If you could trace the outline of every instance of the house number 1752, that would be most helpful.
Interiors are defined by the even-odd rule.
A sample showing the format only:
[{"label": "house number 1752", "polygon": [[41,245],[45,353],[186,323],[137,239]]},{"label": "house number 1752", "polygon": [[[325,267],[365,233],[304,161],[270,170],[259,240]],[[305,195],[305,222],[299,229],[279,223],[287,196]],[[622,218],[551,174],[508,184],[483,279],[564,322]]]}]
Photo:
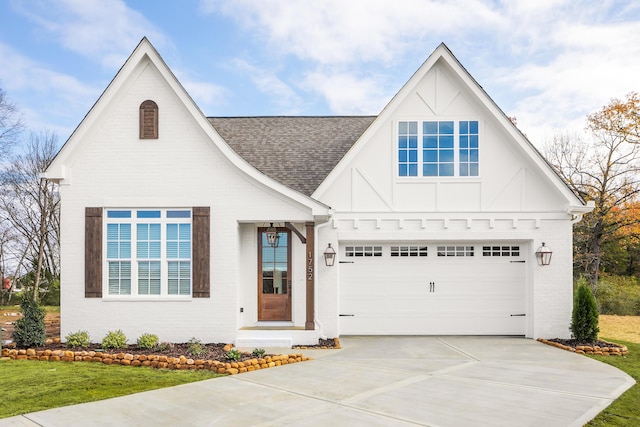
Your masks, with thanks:
[{"label": "house number 1752", "polygon": [[313,281],[313,255],[311,251],[309,251],[307,261],[308,261],[307,272],[307,280],[311,281],[312,279]]}]

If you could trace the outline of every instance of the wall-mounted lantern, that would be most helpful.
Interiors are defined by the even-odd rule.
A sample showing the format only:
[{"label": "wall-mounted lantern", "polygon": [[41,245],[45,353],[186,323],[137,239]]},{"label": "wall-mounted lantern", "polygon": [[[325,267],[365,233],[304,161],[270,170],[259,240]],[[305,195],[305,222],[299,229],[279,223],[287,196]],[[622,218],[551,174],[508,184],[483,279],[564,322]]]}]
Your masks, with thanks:
[{"label": "wall-mounted lantern", "polygon": [[541,246],[539,247],[535,253],[536,258],[538,263],[540,266],[544,266],[549,265],[551,260],[552,254],[553,252],[546,246],[544,242],[543,242]]},{"label": "wall-mounted lantern", "polygon": [[278,245],[279,238],[277,229],[273,226],[273,223],[270,223],[270,225],[266,230],[265,234],[266,234],[267,243],[272,247],[277,247]]},{"label": "wall-mounted lantern", "polygon": [[336,256],[336,252],[333,247],[332,249],[331,243],[329,243],[323,254],[324,255],[325,263],[326,266],[333,266],[335,261]]}]

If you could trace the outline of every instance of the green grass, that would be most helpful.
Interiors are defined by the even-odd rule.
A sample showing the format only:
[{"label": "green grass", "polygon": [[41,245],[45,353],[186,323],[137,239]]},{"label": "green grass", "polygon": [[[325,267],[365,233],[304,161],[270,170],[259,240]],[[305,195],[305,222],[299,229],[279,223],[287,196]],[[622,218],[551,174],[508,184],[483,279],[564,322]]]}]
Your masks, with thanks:
[{"label": "green grass", "polygon": [[96,363],[80,362],[75,363],[4,360],[0,362],[0,376],[2,383],[2,391],[0,409],[1,418],[58,407],[110,398],[155,389],[173,386],[221,376],[213,372],[202,370],[179,371],[163,370],[142,367],[110,366]]},{"label": "green grass", "polygon": [[595,418],[586,425],[590,427],[613,426],[627,427],[630,426],[640,426],[640,386],[637,382],[640,378],[640,344],[605,338],[605,340],[622,344],[627,346],[629,350],[629,354],[623,357],[609,356],[589,356],[589,357],[614,366],[630,375],[636,380],[636,384],[626,392]]}]

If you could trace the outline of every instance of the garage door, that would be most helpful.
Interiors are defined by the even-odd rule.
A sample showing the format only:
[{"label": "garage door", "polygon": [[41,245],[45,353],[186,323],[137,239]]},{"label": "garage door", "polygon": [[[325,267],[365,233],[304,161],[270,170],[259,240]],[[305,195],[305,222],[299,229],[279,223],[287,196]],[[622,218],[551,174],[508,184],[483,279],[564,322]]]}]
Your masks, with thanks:
[{"label": "garage door", "polygon": [[488,243],[483,244],[437,243],[414,244],[390,243],[340,243],[340,334],[348,335],[525,335],[525,262],[521,243]]}]

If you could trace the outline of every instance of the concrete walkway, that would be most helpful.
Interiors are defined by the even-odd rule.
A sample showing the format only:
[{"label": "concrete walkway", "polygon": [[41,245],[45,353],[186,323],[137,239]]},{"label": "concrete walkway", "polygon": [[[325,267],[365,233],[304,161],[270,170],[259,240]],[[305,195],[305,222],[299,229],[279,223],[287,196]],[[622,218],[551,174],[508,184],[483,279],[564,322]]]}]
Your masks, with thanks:
[{"label": "concrete walkway", "polygon": [[491,337],[347,337],[341,339],[343,350],[312,350],[305,352],[315,358],[311,361],[96,402],[48,410],[0,420],[0,426],[67,426],[71,425],[118,426],[348,426],[582,426],[634,384],[634,380],[624,373],[608,365],[527,339]]}]

